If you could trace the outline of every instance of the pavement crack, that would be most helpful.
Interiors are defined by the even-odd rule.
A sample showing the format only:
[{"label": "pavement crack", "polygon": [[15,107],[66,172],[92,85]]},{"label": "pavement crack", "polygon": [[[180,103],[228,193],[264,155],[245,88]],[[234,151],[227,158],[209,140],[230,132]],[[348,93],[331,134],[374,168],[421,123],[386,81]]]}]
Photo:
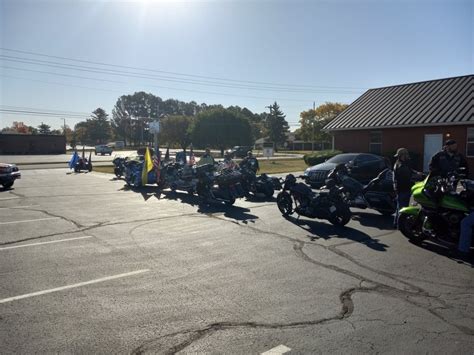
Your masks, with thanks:
[{"label": "pavement crack", "polygon": [[[296,328],[320,325],[334,321],[340,321],[345,320],[350,317],[354,309],[354,306],[351,298],[354,293],[359,292],[370,292],[376,288],[368,288],[363,287],[359,288],[351,288],[344,291],[338,296],[341,303],[341,309],[339,313],[331,317],[324,318],[313,320],[284,323],[270,323],[248,322],[218,322],[207,325],[199,329],[188,329],[164,335],[147,342],[134,349],[131,353],[133,355],[143,354],[149,351],[155,353],[157,350],[166,354],[175,354],[187,348],[197,341],[218,331],[240,328],[259,329],[281,329]],[[173,338],[179,336],[188,336],[187,338],[165,350],[157,349],[157,347],[160,347],[165,339]]]},{"label": "pavement crack", "polygon": [[29,209],[27,210],[40,212],[48,216],[55,217],[62,219],[68,222],[73,224],[76,228],[80,229],[84,227],[84,226],[70,218],[57,214],[55,214],[44,209],[27,208]]}]

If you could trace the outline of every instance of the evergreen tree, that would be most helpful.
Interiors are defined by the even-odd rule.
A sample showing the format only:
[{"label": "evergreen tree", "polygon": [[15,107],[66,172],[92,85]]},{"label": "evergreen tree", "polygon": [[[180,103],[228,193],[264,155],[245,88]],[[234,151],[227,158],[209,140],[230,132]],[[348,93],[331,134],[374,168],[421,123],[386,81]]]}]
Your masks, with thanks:
[{"label": "evergreen tree", "polygon": [[280,108],[276,101],[274,104],[270,106],[270,114],[266,115],[265,120],[265,127],[266,133],[270,140],[270,141],[275,143],[276,147],[283,145],[286,140],[286,134],[289,130],[289,126],[285,118],[286,117],[280,109]]},{"label": "evergreen tree", "polygon": [[91,118],[86,120],[87,126],[87,134],[88,138],[92,143],[97,144],[105,143],[111,136],[111,129],[107,114],[104,109],[98,108],[92,113]]},{"label": "evergreen tree", "polygon": [[41,134],[51,134],[51,127],[49,125],[42,123],[38,126],[38,133]]}]

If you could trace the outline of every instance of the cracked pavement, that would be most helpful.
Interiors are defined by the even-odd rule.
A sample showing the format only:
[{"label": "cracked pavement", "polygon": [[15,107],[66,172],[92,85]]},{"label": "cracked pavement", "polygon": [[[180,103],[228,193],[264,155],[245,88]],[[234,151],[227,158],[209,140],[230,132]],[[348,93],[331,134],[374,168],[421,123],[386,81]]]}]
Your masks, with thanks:
[{"label": "cracked pavement", "polygon": [[[110,353],[143,354],[199,353],[258,354],[282,344],[292,349],[289,353],[441,353],[472,354],[474,350],[474,271],[472,262],[456,260],[440,248],[428,243],[421,246],[412,245],[396,231],[390,229],[391,220],[373,211],[357,211],[349,224],[341,229],[319,220],[281,218],[275,202],[239,200],[234,207],[199,205],[197,198],[183,193],[157,193],[152,186],[136,191],[125,188],[123,182],[105,174],[71,174],[65,169],[26,170],[12,190],[0,191],[0,276],[0,337],[3,353]],[[145,269],[141,274],[119,276]],[[9,300],[19,295],[28,295],[21,299]]]}]

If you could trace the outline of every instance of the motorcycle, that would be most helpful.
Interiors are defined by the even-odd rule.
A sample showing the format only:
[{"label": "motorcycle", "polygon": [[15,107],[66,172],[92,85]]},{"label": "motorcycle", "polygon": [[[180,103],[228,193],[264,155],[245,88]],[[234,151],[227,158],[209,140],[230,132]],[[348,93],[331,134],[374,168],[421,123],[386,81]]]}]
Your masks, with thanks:
[{"label": "motorcycle", "polygon": [[384,216],[389,216],[395,213],[397,207],[396,194],[393,188],[393,173],[391,169],[386,169],[379,173],[377,177],[372,179],[366,186],[350,176],[346,167],[343,164],[338,166],[329,173],[326,182],[327,185],[328,180],[333,180],[340,189],[344,196],[344,198],[350,207],[365,209],[369,208],[376,210]]},{"label": "motorcycle", "polygon": [[252,195],[263,194],[267,198],[273,197],[275,188],[279,186],[274,183],[274,179],[276,179],[281,189],[281,185],[278,179],[264,174],[257,176],[254,171],[245,167],[241,167],[240,171],[242,175],[242,179],[241,184],[247,195],[250,196],[250,192]]},{"label": "motorcycle", "polygon": [[[127,185],[134,187],[138,187],[143,186],[142,179],[142,172],[144,163],[143,156],[138,156],[138,159],[132,159],[128,160],[128,158],[124,163],[124,178]],[[148,172],[147,181],[148,184],[152,184],[157,183],[157,177],[155,169]]]},{"label": "motorcycle", "polygon": [[161,170],[160,177],[159,187],[162,189],[170,188],[173,192],[177,190],[187,191],[190,194],[194,194],[196,190],[198,179],[194,168],[188,165],[177,162],[171,162],[173,163],[164,164]]},{"label": "motorcycle", "polygon": [[125,167],[125,163],[127,159],[128,158],[120,157],[115,157],[112,162],[113,162],[114,166],[114,174],[119,178],[124,175]]},{"label": "motorcycle", "polygon": [[299,215],[311,218],[326,219],[334,225],[343,226],[347,224],[351,218],[351,212],[349,206],[344,200],[339,190],[334,183],[330,183],[327,190],[322,190],[316,194],[309,186],[304,183],[297,183],[294,175],[290,174],[284,179],[283,191],[277,195],[277,204],[279,209],[283,216],[287,217],[295,212]]},{"label": "motorcycle", "polygon": [[93,171],[92,170],[92,164],[90,159],[87,159],[83,157],[82,157],[78,159],[74,166],[74,172],[78,173],[82,170],[86,170],[89,172]]},{"label": "motorcycle", "polygon": [[416,184],[412,188],[412,194],[415,201],[416,205],[401,209],[399,213],[398,226],[401,233],[411,241],[415,243],[419,243],[426,239],[430,239],[449,248],[454,248],[458,245],[460,233],[460,222],[470,211],[474,206],[474,180],[459,180],[463,191],[457,192],[458,176],[454,174],[447,178],[433,177],[428,176],[425,180]]},{"label": "motorcycle", "polygon": [[245,196],[245,192],[240,183],[241,179],[241,173],[236,170],[223,169],[218,173],[214,174],[214,166],[211,164],[204,164],[204,165],[196,167],[196,173],[198,177],[198,182],[196,188],[197,194],[207,202],[215,201],[216,202],[223,202],[228,205],[234,205],[236,198],[241,198]]}]

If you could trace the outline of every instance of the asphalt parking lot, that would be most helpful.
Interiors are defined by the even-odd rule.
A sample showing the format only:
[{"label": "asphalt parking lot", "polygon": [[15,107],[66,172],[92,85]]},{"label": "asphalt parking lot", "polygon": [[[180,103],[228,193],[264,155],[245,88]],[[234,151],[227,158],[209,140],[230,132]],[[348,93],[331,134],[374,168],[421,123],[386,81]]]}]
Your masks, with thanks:
[{"label": "asphalt parking lot", "polygon": [[472,354],[474,350],[474,271],[472,263],[454,259],[432,244],[414,246],[391,227],[391,219],[372,211],[358,211],[346,228],[336,228],[325,222],[303,218],[287,220],[281,217],[275,202],[239,200],[234,207],[200,206],[196,197],[185,194],[158,194],[153,187],[132,191],[110,175],[95,173],[71,174],[65,169],[24,170],[12,190],[0,191],[0,336],[2,353],[226,353],[230,354],[367,353],[433,353]]}]

